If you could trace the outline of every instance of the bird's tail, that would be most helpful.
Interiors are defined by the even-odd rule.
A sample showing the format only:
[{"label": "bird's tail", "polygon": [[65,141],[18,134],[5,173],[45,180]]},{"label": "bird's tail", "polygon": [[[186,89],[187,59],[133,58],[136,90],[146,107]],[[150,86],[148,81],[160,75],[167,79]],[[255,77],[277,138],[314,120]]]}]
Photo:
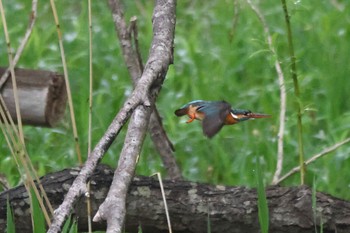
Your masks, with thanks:
[{"label": "bird's tail", "polygon": [[179,116],[183,116],[187,114],[187,109],[186,108],[183,108],[179,109],[175,111],[175,115],[179,117]]}]

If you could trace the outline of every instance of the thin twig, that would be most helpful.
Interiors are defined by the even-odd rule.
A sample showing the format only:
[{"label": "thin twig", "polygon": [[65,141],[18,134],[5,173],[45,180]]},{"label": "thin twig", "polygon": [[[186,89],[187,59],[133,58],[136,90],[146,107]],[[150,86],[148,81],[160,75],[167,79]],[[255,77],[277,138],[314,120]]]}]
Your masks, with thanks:
[{"label": "thin twig", "polygon": [[291,61],[291,72],[294,85],[294,90],[297,113],[298,145],[299,162],[299,166],[303,169],[300,170],[300,177],[301,185],[305,184],[304,183],[305,175],[306,170],[304,160],[303,138],[302,117],[300,95],[297,72],[296,63],[296,58],[294,52],[293,39],[290,21],[290,17],[288,12],[286,0],[281,0],[284,13],[287,30],[287,35],[289,48],[289,52]]},{"label": "thin twig", "polygon": [[277,159],[276,170],[273,179],[272,183],[274,183],[279,177],[282,171],[283,161],[283,142],[285,126],[286,103],[286,92],[284,80],[284,76],[275,48],[274,48],[272,39],[268,25],[264,17],[259,8],[252,3],[251,0],[247,0],[247,2],[258,17],[260,21],[263,26],[264,30],[270,50],[275,57],[275,63],[274,63],[278,78],[280,91],[280,122],[278,134],[278,138]]},{"label": "thin twig", "polygon": [[50,0],[50,2],[55,22],[57,32],[58,36],[58,40],[60,49],[62,63],[64,74],[65,81],[68,100],[68,106],[69,104],[71,122],[73,130],[73,132],[75,147],[79,164],[83,163],[79,144],[79,140],[76,123],[73,102],[71,92],[66,61],[61,31],[59,21],[55,4],[54,0]]},{"label": "thin twig", "polygon": [[[164,205],[165,212],[166,214],[167,221],[169,233],[172,233],[172,229],[171,224],[169,213],[166,199],[165,195],[165,191],[164,190],[162,178],[160,173],[158,172],[156,173],[160,186],[160,188],[161,192]],[[209,215],[209,210],[208,213]]]},{"label": "thin twig", "polygon": [[137,17],[135,16],[130,19],[130,30],[131,36],[133,39],[135,48],[135,52],[139,66],[140,66],[140,70],[143,71],[144,69],[141,54],[138,41],[138,34],[137,21]]},{"label": "thin twig", "polygon": [[[38,200],[40,206],[42,210],[46,221],[49,226],[51,222],[45,206],[43,202],[42,194],[44,198],[47,206],[52,214],[53,212],[52,207],[42,186],[30,160],[24,144],[20,137],[9,112],[1,95],[0,96],[0,119],[2,119],[0,122],[1,129],[6,140],[8,146],[15,161],[19,171],[22,171],[22,167],[25,174],[21,173],[24,183],[28,183],[33,190]],[[40,194],[35,183],[34,182],[33,177],[39,185],[38,184],[41,194]],[[29,186],[25,185],[29,194],[30,191]]]},{"label": "thin twig", "polygon": [[[47,207],[52,214],[53,210],[45,192],[40,182],[37,174],[31,162],[29,157],[25,146],[24,135],[22,125],[18,95],[17,90],[17,84],[14,69],[14,65],[18,60],[27,41],[31,33],[36,17],[37,1],[32,1],[32,10],[31,21],[29,24],[29,26],[24,38],[17,52],[15,59],[13,59],[12,54],[10,41],[8,33],[7,28],[6,20],[2,3],[2,0],[0,0],[0,7],[1,15],[4,27],[4,31],[8,50],[9,60],[9,67],[11,75],[13,87],[14,97],[16,109],[16,114],[18,129],[18,131],[8,110],[2,96],[0,94],[0,105],[2,116],[4,123],[7,127],[7,131],[2,127],[4,135],[7,133],[9,136],[6,140],[11,151],[18,165],[18,167],[20,163],[24,169],[26,178],[25,180],[29,182],[35,193],[39,202],[41,208],[44,214],[47,224],[50,225],[51,221],[41,197],[43,196]],[[35,183],[34,184],[34,179],[37,181],[41,194],[39,192]],[[15,150],[11,149],[13,145]],[[18,168],[19,172],[22,169]],[[10,138],[12,140],[7,140]]]},{"label": "thin twig", "polygon": [[231,30],[229,34],[229,40],[230,42],[233,41],[235,34],[236,28],[238,23],[239,17],[240,7],[239,2],[238,0],[234,0],[234,14],[232,20],[232,26]]},{"label": "thin twig", "polygon": [[[308,165],[320,158],[334,151],[345,144],[346,144],[350,142],[350,138],[348,138],[327,148],[318,154],[317,154],[313,156],[305,162],[305,165]],[[297,166],[292,169],[287,173],[275,182],[276,185],[280,183],[287,178],[292,175],[300,171],[300,166]]]},{"label": "thin twig", "polygon": [[[49,226],[51,221],[41,197],[43,196],[45,201],[46,201],[46,205],[52,214],[53,210],[45,192],[40,182],[37,174],[30,159],[26,150],[20,110],[18,94],[17,89],[17,84],[14,69],[14,60],[12,56],[11,45],[9,36],[7,28],[6,19],[2,2],[2,0],[0,0],[0,9],[1,17],[3,22],[4,32],[6,40],[8,52],[9,63],[9,67],[11,75],[13,88],[16,111],[16,117],[17,119],[18,131],[15,125],[11,116],[10,115],[2,96],[0,94],[0,106],[2,114],[2,119],[7,127],[7,131],[3,126],[2,129],[5,136],[6,132],[10,134],[6,140],[8,144],[9,148],[12,148],[11,144],[16,150],[10,149],[16,161],[18,166],[21,162],[21,167],[23,167],[26,175],[26,179],[34,190],[40,206],[42,210],[46,221]],[[41,194],[39,192],[36,186],[32,177],[37,181]],[[19,48],[18,57],[21,52],[20,50],[24,48]],[[26,36],[27,34],[29,38],[30,32],[28,30]],[[36,3],[32,6],[36,9]],[[24,46],[26,42],[23,42],[22,45]],[[18,170],[21,171],[20,167]],[[12,140],[7,140],[10,138]]]},{"label": "thin twig", "polygon": [[[88,123],[88,156],[89,156],[91,152],[92,130],[92,119],[93,97],[93,58],[92,53],[93,55],[92,46],[92,13],[91,0],[88,0],[88,6],[89,36],[89,102]],[[87,184],[87,195],[86,193],[87,210],[88,232],[91,233],[92,231],[92,216],[90,192],[90,180]]]},{"label": "thin twig", "polygon": [[[33,29],[34,24],[35,24],[37,12],[37,0],[33,0],[32,3],[32,8],[29,21],[28,27],[24,36],[18,48],[14,58],[13,61],[13,67],[16,67],[16,65],[29,39]],[[2,87],[7,80],[9,76],[10,70],[10,68],[7,68],[5,72],[3,74],[0,79],[0,91]]]},{"label": "thin twig", "polygon": [[13,60],[13,56],[12,52],[10,39],[9,34],[7,28],[7,23],[3,6],[2,1],[3,0],[0,0],[0,12],[3,24],[4,31],[7,48],[9,64],[9,68],[10,70],[13,88],[13,92],[15,105],[16,114],[18,129],[19,137],[22,143],[24,144],[24,136],[22,122],[18,94],[17,83],[15,75]]}]

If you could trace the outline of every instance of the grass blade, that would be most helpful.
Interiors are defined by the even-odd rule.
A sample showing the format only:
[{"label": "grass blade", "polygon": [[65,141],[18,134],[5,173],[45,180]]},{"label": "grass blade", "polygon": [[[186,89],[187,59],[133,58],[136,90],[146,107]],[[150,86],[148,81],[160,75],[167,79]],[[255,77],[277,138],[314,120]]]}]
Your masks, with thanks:
[{"label": "grass blade", "polygon": [[9,200],[9,196],[7,199],[7,231],[5,232],[10,233],[15,233],[15,226],[13,217],[11,208]]},{"label": "grass blade", "polygon": [[32,187],[31,190],[31,213],[33,215],[31,215],[33,223],[33,232],[38,233],[44,233],[46,232],[45,223],[45,218],[42,210],[41,210],[39,202],[37,197]]},{"label": "grass blade", "polygon": [[281,0],[282,5],[285,17],[285,19],[287,30],[289,51],[291,62],[291,72],[294,85],[294,91],[296,102],[297,115],[298,143],[298,151],[299,157],[300,173],[301,185],[305,184],[304,183],[306,170],[305,165],[304,155],[303,140],[303,136],[302,113],[302,105],[300,96],[300,92],[297,72],[296,63],[296,57],[294,51],[293,38],[290,21],[290,17],[288,12],[286,0]]},{"label": "grass blade", "polygon": [[263,179],[260,165],[259,158],[257,158],[256,169],[256,180],[257,184],[258,202],[258,209],[259,221],[262,233],[268,233],[269,225],[269,212],[268,207]]},{"label": "grass blade", "polygon": [[208,205],[208,209],[207,222],[207,233],[211,233],[211,227],[210,216],[210,212],[209,207]]},{"label": "grass blade", "polygon": [[68,233],[69,231],[69,230],[71,223],[71,219],[72,221],[71,217],[71,215],[66,221],[62,229],[62,233]]},{"label": "grass blade", "polygon": [[69,233],[78,233],[78,225],[76,220],[73,220],[72,226],[70,228]]}]

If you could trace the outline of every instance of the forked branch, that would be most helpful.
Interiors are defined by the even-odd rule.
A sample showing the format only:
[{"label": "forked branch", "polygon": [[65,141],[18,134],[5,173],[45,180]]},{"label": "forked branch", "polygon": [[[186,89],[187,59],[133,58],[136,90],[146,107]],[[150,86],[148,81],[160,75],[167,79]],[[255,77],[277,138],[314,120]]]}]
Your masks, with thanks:
[{"label": "forked branch", "polygon": [[[94,149],[77,177],[73,183],[66,196],[63,203],[56,209],[53,222],[49,229],[48,233],[60,232],[64,222],[68,216],[74,204],[80,196],[86,192],[86,183],[92,174],[95,168],[118,134],[123,126],[137,107],[140,110],[146,109],[146,114],[157,96],[166,74],[167,70],[173,59],[173,45],[175,25],[175,8],[176,4],[174,0],[157,0],[155,6],[153,20],[153,38],[149,57],[143,73],[134,90],[130,96],[126,101],[109,127]],[[104,220],[104,215],[100,213],[100,217]],[[143,137],[139,137],[141,142]],[[121,159],[126,157],[121,156]],[[125,183],[126,187],[129,184]]]}]

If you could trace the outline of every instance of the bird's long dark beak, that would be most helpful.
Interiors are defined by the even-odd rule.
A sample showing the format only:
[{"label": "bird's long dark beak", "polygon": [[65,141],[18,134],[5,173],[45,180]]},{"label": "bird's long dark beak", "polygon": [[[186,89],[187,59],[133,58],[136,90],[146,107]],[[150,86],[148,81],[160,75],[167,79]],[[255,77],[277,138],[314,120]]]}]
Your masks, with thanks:
[{"label": "bird's long dark beak", "polygon": [[249,116],[247,117],[252,118],[269,118],[272,116],[267,114],[253,113],[251,113],[247,115]]}]

